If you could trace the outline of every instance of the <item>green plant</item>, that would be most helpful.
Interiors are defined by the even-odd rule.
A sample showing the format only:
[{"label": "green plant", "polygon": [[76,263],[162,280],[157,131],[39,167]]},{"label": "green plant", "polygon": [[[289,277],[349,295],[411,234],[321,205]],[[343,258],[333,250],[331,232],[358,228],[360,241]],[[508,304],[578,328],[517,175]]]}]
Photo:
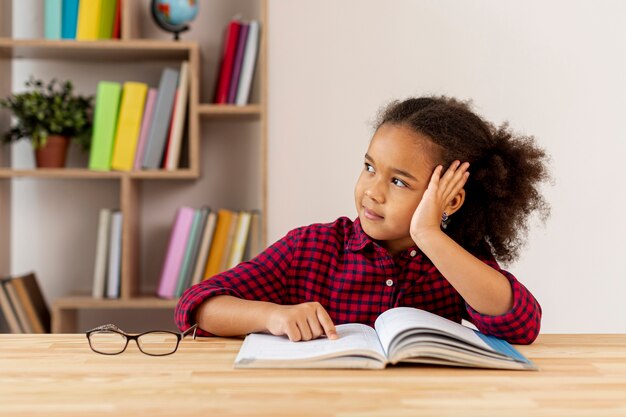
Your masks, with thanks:
[{"label": "green plant", "polygon": [[87,151],[90,147],[92,123],[92,108],[93,96],[82,96],[74,94],[72,81],[60,82],[53,78],[47,85],[42,81],[31,76],[25,83],[27,91],[11,95],[5,99],[0,99],[0,106],[9,109],[17,121],[3,136],[4,141],[8,143],[17,141],[23,138],[31,139],[34,149],[40,148],[45,145],[49,135],[60,135],[68,137],[80,145],[83,150]]}]

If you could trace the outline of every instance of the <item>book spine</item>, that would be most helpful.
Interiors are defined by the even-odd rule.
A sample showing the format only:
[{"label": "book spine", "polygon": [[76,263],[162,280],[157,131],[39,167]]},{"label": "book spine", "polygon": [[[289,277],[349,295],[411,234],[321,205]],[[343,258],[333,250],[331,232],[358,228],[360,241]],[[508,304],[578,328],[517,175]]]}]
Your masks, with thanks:
[{"label": "book spine", "polygon": [[125,82],[123,88],[122,97],[117,125],[113,155],[111,163],[111,168],[116,170],[125,171],[131,171],[133,167],[134,158],[141,125],[142,116],[145,105],[145,100],[147,93],[148,87],[145,83],[131,82]]},{"label": "book spine", "polygon": [[215,102],[219,104],[227,104],[230,82],[232,78],[232,73],[241,23],[236,20],[232,20],[228,26],[225,41],[224,51],[217,89],[216,98]]},{"label": "book spine", "polygon": [[11,278],[5,278],[0,281],[0,308],[1,308],[8,325],[11,332],[16,334],[23,333],[24,331],[20,323],[16,312],[12,302],[6,289],[6,282]]},{"label": "book spine", "polygon": [[248,238],[251,220],[251,213],[244,211],[239,213],[239,216],[233,241],[232,248],[226,268],[226,269],[230,269],[242,262],[247,239]]},{"label": "book spine", "polygon": [[187,207],[181,207],[177,211],[173,225],[171,229],[170,237],[166,254],[164,258],[164,262],[161,273],[157,294],[160,298],[175,298],[177,280],[179,275],[186,246],[194,216],[194,209]]},{"label": "book spine", "polygon": [[92,134],[92,141],[89,162],[89,168],[92,170],[109,171],[111,167],[111,159],[118,117],[118,113],[121,91],[121,84],[114,82],[102,81],[98,83],[96,98],[96,102],[94,110],[94,118]]},{"label": "book spine", "polygon": [[234,213],[232,211],[225,209],[219,209],[218,212],[215,233],[208,257],[204,274],[204,279],[208,279],[220,272],[220,265],[223,254],[226,249],[226,246],[229,232]]},{"label": "book spine", "polygon": [[121,212],[116,211],[112,213],[111,223],[109,255],[108,274],[106,293],[107,298],[119,298],[120,294],[121,257],[122,231],[122,224],[123,220]]},{"label": "book spine", "polygon": [[178,86],[175,100],[176,104],[174,110],[172,120],[171,132],[169,141],[167,157],[165,165],[165,170],[176,170],[179,164],[181,145],[182,145],[183,135],[187,105],[188,90],[189,86],[189,66],[187,61],[183,61],[181,65]]},{"label": "book spine", "polygon": [[249,101],[250,91],[256,65],[259,45],[260,32],[259,21],[251,21],[249,25],[248,37],[246,43],[245,54],[243,60],[241,74],[238,87],[236,102],[237,105],[246,105]]},{"label": "book spine", "polygon": [[63,0],[62,9],[62,28],[61,37],[64,39],[76,39],[76,34],[78,11],[79,4],[79,0]]},{"label": "book spine", "polygon": [[100,210],[97,243],[94,266],[94,270],[92,294],[93,297],[99,299],[104,298],[105,292],[105,287],[107,272],[108,248],[109,250],[110,240],[111,218],[112,213],[110,209],[104,208]]},{"label": "book spine", "polygon": [[140,132],[134,159],[133,168],[135,170],[141,170],[141,164],[145,150],[148,134],[152,121],[156,100],[157,92],[156,88],[149,88],[146,99],[146,104],[144,109]]},{"label": "book spine", "polygon": [[101,14],[102,2],[104,0],[84,0],[79,2],[78,18],[77,22],[76,39],[79,40],[94,40],[98,39],[99,23]]},{"label": "book spine", "polygon": [[249,29],[249,24],[242,23],[239,36],[233,70],[233,76],[229,86],[228,103],[233,105],[236,101],[236,97],[242,68],[243,59],[246,47],[246,43],[248,35]]},{"label": "book spine", "polygon": [[114,22],[116,12],[117,0],[101,0],[101,5],[100,18],[98,22],[98,39],[110,39],[112,38]]},{"label": "book spine", "polygon": [[61,39],[62,31],[62,0],[45,0],[44,15],[44,35],[45,39],[56,40]]}]

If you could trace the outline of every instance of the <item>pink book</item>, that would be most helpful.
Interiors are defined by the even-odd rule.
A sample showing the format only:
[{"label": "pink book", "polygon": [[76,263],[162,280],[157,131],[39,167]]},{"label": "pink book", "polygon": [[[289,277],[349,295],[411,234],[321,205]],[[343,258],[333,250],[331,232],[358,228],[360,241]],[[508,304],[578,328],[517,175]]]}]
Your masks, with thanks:
[{"label": "pink book", "polygon": [[133,168],[135,170],[141,170],[141,164],[142,164],[145,146],[152,121],[152,117],[156,101],[157,92],[157,88],[150,88],[147,95],[140,132]]},{"label": "pink book", "polygon": [[195,211],[192,207],[180,207],[177,212],[171,229],[169,242],[160,278],[159,286],[157,292],[157,296],[164,298],[175,298],[178,277],[181,269],[183,259],[187,241],[189,237]]}]

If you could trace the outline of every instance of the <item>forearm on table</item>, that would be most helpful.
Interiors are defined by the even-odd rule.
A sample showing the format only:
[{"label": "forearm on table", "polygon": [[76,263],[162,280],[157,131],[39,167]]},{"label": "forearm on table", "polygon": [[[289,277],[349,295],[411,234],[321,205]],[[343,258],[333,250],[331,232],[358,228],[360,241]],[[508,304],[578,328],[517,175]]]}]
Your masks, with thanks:
[{"label": "forearm on table", "polygon": [[196,312],[196,321],[200,328],[217,336],[235,336],[244,335],[255,332],[262,332],[266,331],[266,319],[271,309],[275,304],[267,302],[247,300],[242,299],[228,295],[219,295],[210,298],[202,303],[198,308]]}]

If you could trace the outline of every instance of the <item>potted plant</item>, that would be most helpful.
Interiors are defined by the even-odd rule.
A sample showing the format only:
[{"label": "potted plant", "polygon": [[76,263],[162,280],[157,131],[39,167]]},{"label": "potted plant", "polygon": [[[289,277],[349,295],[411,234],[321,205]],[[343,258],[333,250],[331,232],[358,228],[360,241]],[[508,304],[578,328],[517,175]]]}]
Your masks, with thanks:
[{"label": "potted plant", "polygon": [[5,99],[0,99],[0,106],[9,109],[15,118],[15,123],[3,136],[4,142],[9,143],[24,139],[30,139],[35,153],[37,167],[55,168],[64,167],[67,150],[70,140],[79,144],[84,152],[90,148],[92,121],[92,108],[93,96],[81,96],[74,93],[72,81],[60,82],[54,78],[46,84],[42,81],[31,76],[25,84],[27,91],[11,95]]}]

